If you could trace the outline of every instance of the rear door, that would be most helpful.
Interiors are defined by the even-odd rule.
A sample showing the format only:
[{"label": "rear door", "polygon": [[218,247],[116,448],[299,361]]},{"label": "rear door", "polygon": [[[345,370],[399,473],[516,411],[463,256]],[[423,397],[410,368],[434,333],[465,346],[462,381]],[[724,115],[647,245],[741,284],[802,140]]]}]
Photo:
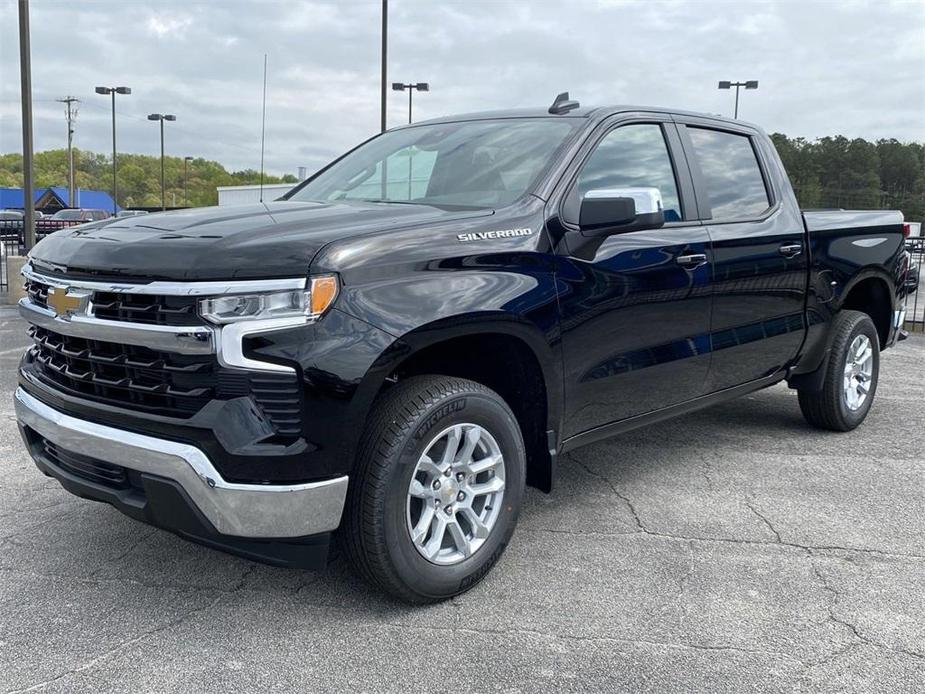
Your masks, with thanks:
[{"label": "rear door", "polygon": [[[559,245],[560,267],[558,274],[567,415],[563,433],[566,437],[696,397],[703,392],[709,367],[710,277],[707,230],[698,222],[692,188],[677,133],[670,117],[652,114],[611,124],[592,139],[559,203],[551,201],[561,216],[549,224],[561,223],[567,243]],[[663,228],[615,234],[584,247],[567,240],[579,238],[576,225],[581,198],[589,191],[652,186],[660,190],[667,222]]]},{"label": "rear door", "polygon": [[805,302],[809,255],[802,218],[773,147],[757,130],[723,122],[677,116],[679,131],[690,167],[701,217],[711,237],[713,280],[713,304],[710,341],[713,355],[708,390],[712,392],[771,375],[785,367],[797,354],[805,333]]}]

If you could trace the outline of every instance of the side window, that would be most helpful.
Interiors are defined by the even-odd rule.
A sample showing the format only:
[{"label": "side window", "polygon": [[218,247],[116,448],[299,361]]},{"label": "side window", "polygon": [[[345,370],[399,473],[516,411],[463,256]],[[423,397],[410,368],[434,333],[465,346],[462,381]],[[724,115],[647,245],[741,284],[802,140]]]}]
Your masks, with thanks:
[{"label": "side window", "polygon": [[567,219],[577,219],[580,202],[586,192],[593,190],[632,187],[657,187],[661,193],[666,222],[681,221],[681,209],[676,181],[667,145],[660,124],[632,124],[616,128],[604,137],[584,165],[567,205],[566,215]]},{"label": "side window", "polygon": [[687,131],[691,139],[696,157],[703,175],[713,220],[717,221],[757,217],[769,208],[770,202],[758,162],[749,137],[744,135],[687,126]]}]

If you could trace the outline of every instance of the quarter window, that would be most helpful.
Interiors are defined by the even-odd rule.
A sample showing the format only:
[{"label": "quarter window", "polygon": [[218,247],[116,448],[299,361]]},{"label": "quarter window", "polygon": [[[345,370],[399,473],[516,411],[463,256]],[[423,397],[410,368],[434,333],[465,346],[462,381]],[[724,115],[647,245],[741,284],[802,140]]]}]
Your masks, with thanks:
[{"label": "quarter window", "polygon": [[666,142],[660,126],[656,124],[632,124],[619,127],[607,134],[588,159],[579,175],[576,188],[578,195],[572,194],[567,215],[569,219],[577,218],[577,209],[584,194],[591,190],[637,187],[657,187],[661,194],[666,222],[681,221],[681,210],[677,186]]},{"label": "quarter window", "polygon": [[686,127],[702,172],[713,220],[718,221],[758,217],[770,207],[770,201],[754,150],[748,136],[702,128]]}]

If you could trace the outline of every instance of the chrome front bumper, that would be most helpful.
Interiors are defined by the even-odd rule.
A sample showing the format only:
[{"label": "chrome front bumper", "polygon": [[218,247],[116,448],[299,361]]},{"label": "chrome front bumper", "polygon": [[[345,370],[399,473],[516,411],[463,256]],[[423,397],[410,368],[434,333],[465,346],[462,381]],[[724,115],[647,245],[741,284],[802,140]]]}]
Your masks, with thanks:
[{"label": "chrome front bumper", "polygon": [[348,476],[318,482],[289,485],[238,484],[224,481],[206,455],[194,446],[134,433],[75,418],[46,405],[18,387],[14,397],[18,422],[63,449],[122,467],[171,479],[180,485],[200,511],[220,534],[248,538],[296,538],[332,531],[340,524],[348,483]]}]

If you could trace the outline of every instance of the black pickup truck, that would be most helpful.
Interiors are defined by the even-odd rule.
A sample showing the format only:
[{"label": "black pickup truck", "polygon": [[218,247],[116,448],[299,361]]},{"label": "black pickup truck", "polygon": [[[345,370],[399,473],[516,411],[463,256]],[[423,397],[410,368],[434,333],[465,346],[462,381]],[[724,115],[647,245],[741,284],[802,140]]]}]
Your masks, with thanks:
[{"label": "black pickup truck", "polygon": [[510,542],[527,485],[552,490],[558,456],[581,445],[786,381],[799,392],[799,406],[811,425],[846,432],[864,421],[877,389],[880,352],[902,337],[906,264],[900,212],[800,211],[771,140],[756,126],[712,116],[639,107],[583,108],[562,94],[550,108],[457,116],[393,129],[358,146],[276,201],[243,207],[196,209],[92,223],[54,233],[35,246],[24,272],[28,296],[19,303],[34,342],[21,361],[15,406],[24,441],[39,468],[77,496],[109,503],[129,515],[206,544],[280,566],[323,566],[333,537],[359,572],[386,591],[412,603],[447,599],[480,581]]}]

